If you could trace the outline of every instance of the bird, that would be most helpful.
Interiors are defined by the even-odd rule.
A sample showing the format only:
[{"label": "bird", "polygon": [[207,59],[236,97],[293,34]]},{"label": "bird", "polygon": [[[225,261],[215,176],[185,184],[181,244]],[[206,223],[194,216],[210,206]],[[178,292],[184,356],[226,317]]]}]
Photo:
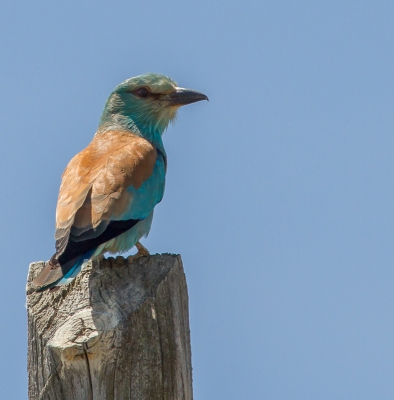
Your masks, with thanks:
[{"label": "bird", "polygon": [[205,94],[178,86],[174,80],[162,74],[148,73],[127,79],[117,86],[107,100],[96,133],[88,146],[72,158],[62,176],[56,210],[55,253],[32,283],[32,289],[38,292],[48,289],[56,290],[74,279],[89,259],[100,258],[106,253],[123,253],[136,246],[137,252],[130,261],[149,255],[149,251],[140,243],[140,239],[147,236],[151,228],[154,208],[163,199],[167,166],[167,156],[163,143],[162,136],[171,121],[175,119],[179,108],[185,105],[208,99]]}]

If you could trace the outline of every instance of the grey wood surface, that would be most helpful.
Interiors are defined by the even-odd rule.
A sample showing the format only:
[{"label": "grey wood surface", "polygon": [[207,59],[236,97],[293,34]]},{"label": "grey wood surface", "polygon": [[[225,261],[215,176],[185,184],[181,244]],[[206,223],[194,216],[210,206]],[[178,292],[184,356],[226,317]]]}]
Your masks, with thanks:
[{"label": "grey wood surface", "polygon": [[192,376],[187,286],[180,255],[161,254],[139,259],[132,263],[122,257],[112,258],[90,262],[72,283],[55,292],[34,293],[29,290],[29,283],[44,266],[44,262],[31,263],[29,270],[27,289],[28,335],[28,355],[29,399],[64,400],[157,400],[192,400]]}]

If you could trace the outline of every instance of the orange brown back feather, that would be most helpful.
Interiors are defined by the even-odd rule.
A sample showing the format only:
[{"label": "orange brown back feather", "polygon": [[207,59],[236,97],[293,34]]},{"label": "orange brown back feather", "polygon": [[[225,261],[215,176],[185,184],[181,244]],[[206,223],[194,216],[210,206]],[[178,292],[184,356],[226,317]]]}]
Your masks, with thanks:
[{"label": "orange brown back feather", "polygon": [[89,145],[72,159],[63,174],[58,200],[56,214],[56,240],[63,244],[57,251],[58,257],[67,244],[70,231],[78,236],[101,225],[105,230],[105,222],[120,218],[128,209],[132,200],[131,195],[126,189],[131,185],[138,189],[152,173],[157,155],[156,149],[146,140],[130,132],[118,131],[110,131],[97,134]]}]

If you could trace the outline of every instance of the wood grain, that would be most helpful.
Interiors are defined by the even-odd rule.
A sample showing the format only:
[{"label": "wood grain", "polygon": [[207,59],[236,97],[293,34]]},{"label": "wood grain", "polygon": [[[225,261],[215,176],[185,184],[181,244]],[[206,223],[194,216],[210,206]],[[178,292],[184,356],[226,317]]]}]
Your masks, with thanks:
[{"label": "wood grain", "polygon": [[192,400],[192,378],[187,286],[180,255],[163,254],[140,259],[131,264],[122,257],[112,258],[91,262],[72,283],[55,292],[30,293],[29,284],[44,266],[43,262],[32,263],[29,268],[27,292],[28,330],[28,354],[29,400],[66,400],[128,400]]}]

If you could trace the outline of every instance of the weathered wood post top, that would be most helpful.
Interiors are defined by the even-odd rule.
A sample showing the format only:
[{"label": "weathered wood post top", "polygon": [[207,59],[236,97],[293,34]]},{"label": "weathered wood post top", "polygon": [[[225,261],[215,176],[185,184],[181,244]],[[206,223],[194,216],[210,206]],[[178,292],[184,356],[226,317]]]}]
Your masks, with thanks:
[{"label": "weathered wood post top", "polygon": [[29,270],[27,289],[28,335],[28,352],[29,400],[36,400],[176,400],[192,400],[192,376],[187,286],[180,255],[161,254],[142,258],[132,263],[122,257],[112,258],[90,262],[74,281],[53,292],[47,290],[39,293],[29,290],[29,284],[44,266],[44,262],[31,263]]}]

